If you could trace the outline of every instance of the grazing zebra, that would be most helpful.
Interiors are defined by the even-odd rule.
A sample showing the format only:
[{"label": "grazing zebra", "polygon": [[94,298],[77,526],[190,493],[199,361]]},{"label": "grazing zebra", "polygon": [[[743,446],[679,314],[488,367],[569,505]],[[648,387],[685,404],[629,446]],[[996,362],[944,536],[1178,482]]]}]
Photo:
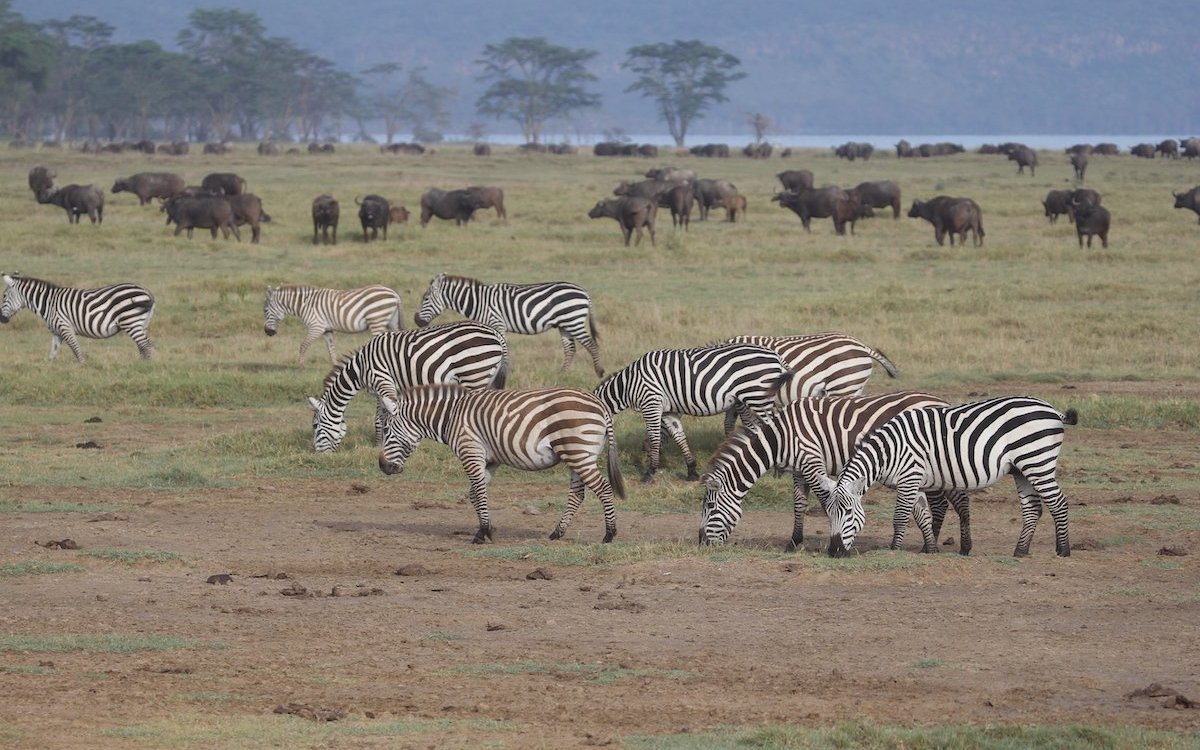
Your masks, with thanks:
[{"label": "grazing zebra", "polygon": [[300,345],[298,364],[303,364],[309,346],[319,337],[324,336],[331,363],[337,363],[332,332],[356,333],[368,330],[374,335],[390,330],[403,330],[400,294],[387,287],[375,284],[356,289],[346,290],[293,286],[267,287],[264,308],[264,331],[267,336],[274,336],[280,323],[290,314],[300,318],[306,327],[306,334]]},{"label": "grazing zebra", "polygon": [[[347,431],[344,415],[347,406],[355,394],[364,388],[378,397],[397,398],[398,389],[430,384],[447,383],[458,384],[468,388],[503,387],[507,376],[507,349],[503,335],[491,327],[470,321],[417,330],[385,332],[373,338],[355,353],[336,366],[326,377],[320,399],[310,397],[308,401],[313,411],[313,445],[316,452],[330,452],[339,445]],[[381,439],[383,415],[381,400],[376,417],[376,439]]]},{"label": "grazing zebra", "polygon": [[793,374],[775,351],[763,347],[740,344],[719,344],[698,348],[650,351],[600,383],[594,392],[614,414],[629,408],[635,408],[645,419],[649,457],[649,464],[642,480],[650,483],[658,471],[663,427],[669,432],[681,449],[686,461],[689,479],[698,479],[696,460],[688,445],[679,415],[710,416],[735,408],[746,424],[753,426],[770,417],[780,393]]},{"label": "grazing zebra", "polygon": [[[613,420],[607,408],[591,394],[576,389],[558,388],[519,391],[471,390],[451,385],[432,385],[401,391],[398,399],[380,396],[388,415],[384,420],[383,445],[379,460],[380,469],[388,475],[400,472],[421,439],[435,440],[449,446],[462,463],[471,485],[469,498],[478,518],[479,528],[472,541],[477,544],[492,539],[494,530],[488,507],[487,486],[499,464],[526,470],[541,470],[563,462],[570,468],[570,486],[567,506],[550,538],[561,539],[580,507],[587,488],[597,495],[603,507],[606,544],[617,535],[614,496],[624,498],[624,483],[619,467]],[[599,471],[597,460],[608,449],[607,478]]]},{"label": "grazing zebra", "polygon": [[[902,411],[927,406],[947,406],[945,401],[925,393],[903,392],[866,397],[805,398],[786,405],[756,431],[741,430],[734,432],[718,449],[704,478],[705,490],[700,542],[723,543],[731,534],[743,513],[742,500],[756,482],[771,469],[792,472],[794,494],[793,531],[786,550],[800,549],[809,488],[817,495],[823,508],[827,508],[828,495],[819,483],[819,476],[838,474],[850,457],[857,442],[870,432]],[[968,554],[971,547],[968,506],[965,493],[951,492],[949,498],[960,518],[961,554]],[[918,504],[918,525],[922,527],[928,552],[937,552],[936,540],[923,505]],[[944,514],[946,500],[940,496],[930,502]]]},{"label": "grazing zebra", "polygon": [[830,495],[828,506],[831,534],[828,551],[831,556],[846,556],[866,521],[861,500],[867,489],[878,482],[897,490],[892,550],[900,546],[911,507],[924,493],[933,490],[979,490],[998,482],[1006,473],[1014,477],[1021,503],[1022,527],[1014,553],[1018,557],[1027,556],[1043,502],[1048,506],[1055,524],[1056,554],[1069,557],[1067,502],[1055,476],[1065,425],[1075,425],[1079,418],[1074,408],[1063,414],[1044,401],[1027,397],[1002,397],[950,407],[927,407],[904,411],[863,439],[835,483],[826,476],[819,480]]},{"label": "grazing zebra", "polygon": [[[872,373],[874,363],[878,362],[892,379],[898,377],[899,372],[895,365],[881,352],[848,335],[835,332],[781,336],[740,336],[729,339],[726,343],[739,343],[763,346],[777,351],[783,360],[796,374],[789,384],[784,399],[788,401],[821,395],[828,396],[858,396],[864,393],[865,385]],[[732,430],[737,415],[729,411],[726,416],[726,434]]]},{"label": "grazing zebra", "polygon": [[49,359],[56,359],[62,342],[66,342],[79,362],[85,361],[76,336],[91,338],[108,338],[124,330],[137,345],[141,359],[150,359],[155,349],[146,331],[154,310],[154,298],[148,290],[135,284],[124,283],[93,289],[72,288],[33,278],[25,278],[16,273],[3,276],[6,287],[0,312],[0,323],[7,323],[10,318],[23,308],[31,309],[42,318],[52,335]]},{"label": "grazing zebra", "polygon": [[491,325],[503,331],[524,334],[536,334],[557,328],[561,337],[564,356],[562,370],[566,370],[574,359],[577,343],[581,344],[590,354],[597,377],[603,377],[604,370],[600,363],[598,336],[590,298],[586,291],[576,285],[565,282],[550,282],[523,284],[484,284],[474,279],[442,273],[434,277],[422,298],[414,320],[417,326],[426,326],[446,309],[451,309],[470,319]]}]

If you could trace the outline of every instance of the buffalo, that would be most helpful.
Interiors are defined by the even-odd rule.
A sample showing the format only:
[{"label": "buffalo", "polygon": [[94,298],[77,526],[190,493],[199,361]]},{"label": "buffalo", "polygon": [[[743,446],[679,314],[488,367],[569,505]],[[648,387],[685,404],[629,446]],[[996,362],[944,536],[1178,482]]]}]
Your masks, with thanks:
[{"label": "buffalo", "polygon": [[1143,158],[1154,159],[1156,152],[1156,148],[1154,144],[1146,143],[1140,143],[1131,147],[1130,152],[1133,156]]},{"label": "buffalo", "polygon": [[1161,153],[1164,158],[1179,159],[1179,145],[1177,141],[1173,139],[1165,139],[1154,147],[1156,153]]},{"label": "buffalo", "polygon": [[410,213],[405,206],[397,204],[389,206],[389,224],[396,224],[407,223]]},{"label": "buffalo", "polygon": [[602,141],[595,144],[593,148],[593,154],[596,156],[620,156],[622,151],[622,144],[614,141]]},{"label": "buffalo", "polygon": [[959,234],[960,245],[965,245],[966,233],[972,231],[974,244],[978,246],[983,244],[984,230],[982,226],[981,209],[975,201],[967,198],[956,198],[945,196],[938,196],[927,201],[915,200],[908,213],[908,217],[925,219],[934,226],[936,243],[943,246],[945,237],[949,234],[951,247],[954,247],[954,235]]},{"label": "buffalo", "polygon": [[313,199],[312,206],[313,232],[313,244],[318,244],[318,234],[319,232],[325,244],[330,244],[330,230],[332,230],[332,244],[337,245],[337,229],[340,213],[340,206],[337,200],[328,194],[322,194]]},{"label": "buffalo", "polygon": [[895,144],[896,153],[898,158],[910,158],[916,155],[910,143],[906,140],[903,139]]},{"label": "buffalo", "polygon": [[682,227],[686,232],[690,222],[691,206],[695,199],[690,184],[686,183],[677,183],[671,190],[658,196],[657,201],[659,207],[667,207],[671,213],[673,227]]},{"label": "buffalo", "polygon": [[874,149],[873,144],[862,142],[848,142],[839,146],[834,149],[836,156],[852,161],[856,159],[868,160],[873,153]]},{"label": "buffalo", "polygon": [[1074,169],[1075,178],[1082,182],[1088,165],[1088,154],[1080,152],[1071,154],[1070,158],[1070,162]]},{"label": "buffalo", "polygon": [[701,221],[707,220],[709,209],[714,206],[723,206],[726,198],[738,193],[736,186],[727,180],[721,179],[696,179],[691,184],[692,192],[698,204]]},{"label": "buffalo", "polygon": [[1086,188],[1080,188],[1071,191],[1069,201],[1070,207],[1069,216],[1071,221],[1075,221],[1075,216],[1078,207],[1100,205],[1102,199],[1100,195],[1097,191]]},{"label": "buffalo", "polygon": [[1113,143],[1099,143],[1094,146],[1093,153],[1097,155],[1112,156],[1119,155],[1120,151],[1118,146]]},{"label": "buffalo", "polygon": [[272,142],[264,141],[258,144],[257,149],[257,154],[265,156],[271,156],[278,155],[280,152],[278,145]]},{"label": "buffalo", "polygon": [[402,154],[417,155],[424,154],[426,150],[424,146],[418,143],[398,142],[385,144],[380,146],[380,153]]},{"label": "buffalo", "polygon": [[271,217],[263,210],[261,199],[255,195],[248,192],[243,194],[225,197],[231,206],[234,226],[250,225],[252,232],[252,244],[259,244],[261,230],[260,223],[271,223]]},{"label": "buffalo", "polygon": [[773,152],[773,148],[769,143],[763,142],[758,143],[753,143],[749,144],[743,148],[743,153],[747,158],[758,159],[764,159],[769,158]]},{"label": "buffalo", "polygon": [[1183,139],[1180,144],[1182,150],[1181,155],[1189,160],[1195,158],[1200,157],[1200,138],[1191,137]]},{"label": "buffalo", "polygon": [[1036,151],[1025,146],[1020,146],[1008,153],[1008,160],[1017,162],[1018,168],[1018,174],[1023,174],[1025,167],[1029,167],[1031,176],[1035,176],[1035,169],[1038,163],[1038,159]]},{"label": "buffalo", "polygon": [[425,227],[434,216],[444,220],[454,220],[457,226],[461,226],[469,222],[475,210],[480,207],[476,196],[472,194],[470,190],[454,190],[446,191],[434,188],[429,190],[421,196],[421,227]]},{"label": "buffalo", "polygon": [[727,144],[719,143],[709,143],[695,146],[689,149],[689,153],[695,156],[715,158],[728,158],[730,154],[730,150]]},{"label": "buffalo", "polygon": [[49,191],[53,186],[53,181],[56,176],[56,172],[51,171],[44,167],[40,166],[35,166],[28,172],[28,184],[35,197],[35,199],[43,193]]},{"label": "buffalo", "polygon": [[563,142],[565,143],[549,144],[547,148],[548,153],[555,155],[574,155],[578,153],[578,149],[576,146]]},{"label": "buffalo", "polygon": [[1098,205],[1087,204],[1075,206],[1075,223],[1079,245],[1082,249],[1084,236],[1087,235],[1087,247],[1091,248],[1093,236],[1098,235],[1101,239],[1103,248],[1107,248],[1107,240],[1111,217],[1107,208]]},{"label": "buffalo", "polygon": [[368,194],[360,201],[356,195],[355,202],[359,207],[358,213],[363,231],[363,241],[366,242],[379,237],[379,230],[382,229],[383,239],[387,240],[387,230],[390,219],[390,204],[388,200],[376,194]]},{"label": "buffalo", "polygon": [[227,142],[213,143],[204,143],[203,152],[206,155],[224,155],[233,151],[233,145]]},{"label": "buffalo", "polygon": [[776,175],[785,190],[796,192],[803,190],[812,189],[814,177],[812,172],[808,170],[786,170]]},{"label": "buffalo", "polygon": [[648,179],[636,182],[622,181],[613,191],[614,195],[620,197],[641,197],[658,202],[660,197],[670,192],[678,183],[670,181]]},{"label": "buffalo", "polygon": [[659,153],[658,146],[651,144],[643,144],[638,147],[637,151],[639,156],[650,158],[657,158]]},{"label": "buffalo", "polygon": [[184,189],[185,185],[184,179],[175,173],[155,172],[137,173],[128,178],[115,180],[111,193],[128,192],[135,194],[139,200],[139,205],[145,205],[150,202],[153,197],[165,200],[173,197]]},{"label": "buffalo", "polygon": [[600,200],[589,212],[589,217],[593,219],[604,217],[612,218],[618,221],[623,233],[625,246],[629,246],[633,230],[637,231],[637,239],[635,245],[640,245],[643,234],[643,227],[649,232],[652,245],[656,245],[655,238],[655,225],[657,206],[656,202],[640,197],[625,197],[616,199]]},{"label": "buffalo", "polygon": [[736,194],[725,198],[723,204],[726,210],[727,220],[732,223],[745,219],[747,205],[747,201],[744,195]]},{"label": "buffalo", "polygon": [[103,222],[104,198],[102,192],[92,185],[84,185],[70,184],[58,190],[47,189],[37,195],[37,202],[43,204],[50,204],[59,206],[67,212],[69,223],[79,223],[81,216],[87,214],[93,225]]},{"label": "buffalo", "polygon": [[850,197],[862,206],[874,208],[886,208],[890,206],[893,211],[893,219],[899,219],[901,211],[901,194],[900,187],[894,181],[873,181],[871,182],[864,182],[846,191]]},{"label": "buffalo", "polygon": [[227,195],[238,195],[246,192],[246,181],[235,173],[210,173],[204,177],[201,183],[201,187],[212,192]]},{"label": "buffalo", "polygon": [[188,239],[192,238],[194,228],[209,229],[215,241],[219,229],[226,241],[231,234],[240,241],[240,233],[234,220],[233,209],[225,196],[206,196],[186,197],[178,195],[163,203],[161,210],[167,214],[167,224],[176,223],[174,234],[177,238],[182,231],[187,230]]},{"label": "buffalo", "polygon": [[803,190],[798,192],[786,191],[772,197],[772,201],[779,202],[782,207],[792,210],[800,219],[805,230],[811,232],[811,218],[831,218],[836,234],[844,236],[846,223],[851,224],[851,234],[854,234],[854,223],[860,216],[860,206],[841,188],[831,186],[815,189]]},{"label": "buffalo", "polygon": [[1198,221],[1200,221],[1200,186],[1197,186],[1184,193],[1173,193],[1175,200],[1174,208],[1183,208],[1192,210],[1198,214]]},{"label": "buffalo", "polygon": [[1060,215],[1067,215],[1070,221],[1074,220],[1073,210],[1071,202],[1072,192],[1063,190],[1052,190],[1047,193],[1046,198],[1042,201],[1045,211],[1045,215],[1051,224],[1055,223]]},{"label": "buffalo", "polygon": [[492,156],[492,150],[490,145],[485,143],[475,143],[473,149],[473,154],[476,156]]},{"label": "buffalo", "polygon": [[471,194],[477,209],[494,208],[498,219],[507,220],[507,215],[504,203],[504,194],[503,189],[497,187],[481,186],[472,186],[465,189]]},{"label": "buffalo", "polygon": [[188,155],[190,148],[190,144],[182,141],[178,141],[168,144],[159,144],[156,149],[157,153],[166,155],[179,156]]},{"label": "buffalo", "polygon": [[644,175],[647,179],[668,182],[689,182],[696,179],[697,175],[695,171],[690,169],[683,169],[671,167],[663,167],[647,170]]},{"label": "buffalo", "polygon": [[1078,154],[1089,155],[1094,152],[1093,146],[1089,144],[1077,144],[1065,149],[1065,153],[1069,155],[1074,155]]}]

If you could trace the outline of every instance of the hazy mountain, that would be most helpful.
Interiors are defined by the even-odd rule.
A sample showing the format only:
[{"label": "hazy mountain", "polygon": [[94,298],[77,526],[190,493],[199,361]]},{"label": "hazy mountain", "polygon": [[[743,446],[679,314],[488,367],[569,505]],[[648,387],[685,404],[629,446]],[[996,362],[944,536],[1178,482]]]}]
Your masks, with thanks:
[{"label": "hazy mountain", "polygon": [[[937,1],[810,3],[776,0],[747,4],[713,0],[570,3],[523,0],[486,3],[451,0],[421,3],[360,0],[345,6],[297,0],[213,3],[210,7],[236,7],[259,14],[271,35],[287,37],[354,74],[380,61],[427,67],[431,81],[457,89],[453,131],[479,119],[473,107],[480,90],[473,63],[484,45],[512,36],[543,36],[555,43],[600,52],[592,66],[603,101],[601,110],[551,128],[549,134],[596,133],[617,125],[632,133],[665,133],[648,101],[623,91],[632,79],[619,67],[627,49],[635,44],[697,38],[738,55],[749,77],[729,88],[730,101],[692,128],[694,133],[745,136],[744,112],[761,111],[773,117],[783,133],[1200,133],[1200,81],[1193,70],[1200,59],[1200,37],[1193,28],[1194,5],[1177,0],[1148,3],[1129,0],[1057,0],[1050,9],[1040,0],[987,3]],[[117,41],[152,39],[171,49],[194,3],[182,0],[17,1],[12,7],[32,21],[92,14],[117,27]],[[505,121],[487,121],[489,132],[518,132]]]}]

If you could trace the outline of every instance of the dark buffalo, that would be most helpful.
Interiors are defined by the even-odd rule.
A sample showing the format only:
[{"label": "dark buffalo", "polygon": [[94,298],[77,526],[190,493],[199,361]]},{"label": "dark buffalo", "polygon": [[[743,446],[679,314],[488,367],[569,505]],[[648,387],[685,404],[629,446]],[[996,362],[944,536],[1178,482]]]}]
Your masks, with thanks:
[{"label": "dark buffalo", "polygon": [[793,149],[789,147],[790,148],[785,148],[781,150],[780,154],[780,158],[790,158],[793,153]]},{"label": "dark buffalo", "polygon": [[182,231],[187,230],[188,239],[192,238],[194,228],[210,229],[212,239],[216,240],[218,229],[222,232],[224,238],[228,239],[231,233],[240,243],[240,234],[234,221],[232,206],[225,196],[208,196],[186,197],[177,195],[163,204],[162,209],[167,215],[167,224],[176,223],[174,234],[177,238]]},{"label": "dark buffalo", "polygon": [[1151,159],[1155,158],[1156,148],[1154,144],[1146,143],[1140,143],[1130,148],[1130,152],[1133,156]]},{"label": "dark buffalo", "polygon": [[1087,204],[1075,206],[1075,222],[1079,246],[1083,248],[1083,237],[1087,235],[1087,248],[1092,247],[1092,237],[1097,235],[1101,238],[1103,247],[1107,249],[1107,239],[1111,218],[1109,210],[1103,206]]},{"label": "dark buffalo", "polygon": [[908,217],[925,219],[934,226],[936,243],[943,246],[945,237],[948,233],[953,248],[955,234],[959,235],[960,245],[965,245],[966,233],[972,231],[975,246],[982,245],[984,234],[981,216],[981,210],[976,202],[970,199],[939,196],[927,201],[915,200],[908,213]]},{"label": "dark buffalo", "polygon": [[318,244],[318,233],[320,233],[326,245],[331,243],[330,230],[332,230],[332,244],[337,244],[337,228],[340,215],[340,206],[338,200],[327,194],[322,194],[313,199],[312,206],[313,232],[313,244]]},{"label": "dark buffalo", "polygon": [[900,187],[894,181],[873,181],[862,183],[847,191],[851,199],[863,206],[873,208],[892,208],[894,219],[899,219],[901,211],[901,194]]},{"label": "dark buffalo", "polygon": [[736,194],[735,195],[726,197],[723,204],[726,211],[727,220],[732,223],[745,219],[747,207],[747,201],[744,195]]},{"label": "dark buffalo", "polygon": [[1071,202],[1072,192],[1063,190],[1050,190],[1043,201],[1046,216],[1051,224],[1055,223],[1060,215],[1067,215],[1070,221],[1073,221],[1073,214]]},{"label": "dark buffalo", "polygon": [[1165,139],[1154,147],[1156,153],[1161,153],[1164,158],[1179,159],[1179,145],[1177,141],[1173,139]]},{"label": "dark buffalo", "polygon": [[1024,146],[1020,146],[1008,154],[1008,160],[1017,162],[1018,168],[1018,174],[1023,174],[1025,167],[1029,167],[1031,176],[1035,176],[1035,169],[1038,163],[1037,153],[1032,149]]},{"label": "dark buffalo", "polygon": [[181,141],[177,141],[169,144],[159,144],[156,149],[159,154],[178,156],[187,155],[190,149],[190,145],[186,142]]},{"label": "dark buffalo", "polygon": [[1081,152],[1070,155],[1070,162],[1074,169],[1075,178],[1083,182],[1088,163],[1088,155]]},{"label": "dark buffalo", "polygon": [[673,227],[682,227],[686,232],[690,222],[691,207],[694,200],[694,196],[690,184],[686,183],[676,183],[671,190],[658,196],[658,206],[668,208],[671,213]]},{"label": "dark buffalo", "polygon": [[390,219],[390,203],[384,197],[374,194],[368,194],[360,201],[356,195],[355,202],[359,207],[358,213],[363,231],[363,238],[364,242],[379,238],[379,230],[382,229],[383,239],[387,240],[387,230]]},{"label": "dark buffalo", "polygon": [[1118,146],[1113,143],[1099,143],[1094,146],[1093,153],[1097,155],[1112,156],[1119,155],[1120,151]]},{"label": "dark buffalo", "polygon": [[490,145],[485,143],[476,143],[473,148],[473,154],[476,156],[492,156],[492,150]]},{"label": "dark buffalo", "polygon": [[707,220],[709,209],[714,206],[723,206],[725,199],[738,193],[736,186],[727,180],[719,179],[696,179],[691,184],[692,191],[699,207],[700,221]]},{"label": "dark buffalo", "polygon": [[710,143],[692,147],[689,151],[692,155],[697,156],[715,158],[728,158],[730,154],[730,150],[727,144],[719,143]]},{"label": "dark buffalo", "polygon": [[145,154],[154,154],[156,150],[156,144],[152,141],[146,139],[142,139],[133,145],[134,149]]},{"label": "dark buffalo", "polygon": [[1025,144],[1016,142],[1006,142],[999,144],[997,148],[999,153],[1009,156],[1018,150],[1024,148],[1028,148]]},{"label": "dark buffalo", "polygon": [[593,148],[593,154],[596,156],[620,156],[622,151],[622,144],[617,142],[609,141],[603,141],[595,144]]},{"label": "dark buffalo", "polygon": [[874,147],[870,143],[860,142],[848,142],[834,149],[836,156],[853,161],[857,159],[868,160],[873,153]]},{"label": "dark buffalo", "polygon": [[246,192],[246,181],[235,173],[210,173],[203,178],[201,185],[203,189],[226,195],[238,195]]},{"label": "dark buffalo", "polygon": [[475,196],[468,190],[454,190],[446,191],[434,188],[427,191],[421,198],[421,215],[420,226],[425,227],[434,216],[444,220],[454,220],[457,226],[461,226],[469,222],[475,210],[480,206]]},{"label": "dark buffalo", "polygon": [[546,144],[534,142],[528,142],[519,145],[517,148],[518,152],[528,154],[533,153],[542,154],[549,153],[549,148]]},{"label": "dark buffalo", "polygon": [[1101,196],[1097,191],[1085,188],[1080,188],[1075,190],[1071,191],[1069,200],[1070,206],[1069,216],[1071,221],[1075,221],[1075,214],[1079,206],[1089,206],[1100,205],[1101,201]]},{"label": "dark buffalo", "polygon": [[494,208],[498,219],[507,220],[507,215],[504,203],[504,193],[502,188],[486,186],[473,186],[466,188],[477,207],[481,209]]},{"label": "dark buffalo", "polygon": [[916,154],[910,143],[906,140],[903,139],[895,144],[896,153],[898,158],[910,158],[915,156]]},{"label": "dark buffalo", "polygon": [[182,177],[174,173],[151,172],[135,174],[128,178],[115,180],[111,193],[128,192],[135,194],[139,200],[139,205],[145,205],[150,202],[152,198],[168,199],[175,196],[185,188],[185,183]]},{"label": "dark buffalo", "polygon": [[643,144],[638,147],[637,152],[639,156],[650,158],[657,158],[659,154],[658,146],[651,144]]},{"label": "dark buffalo", "polygon": [[656,180],[650,179],[636,182],[622,181],[613,191],[614,195],[620,197],[640,197],[649,199],[657,202],[661,197],[672,190],[678,183],[672,181]]},{"label": "dark buffalo", "polygon": [[623,233],[625,246],[629,246],[632,233],[636,230],[637,238],[635,245],[640,245],[643,233],[643,226],[649,232],[652,245],[656,245],[655,238],[655,225],[657,205],[654,201],[639,197],[625,197],[600,201],[589,211],[589,217],[593,219],[604,217],[612,218],[618,221]]},{"label": "dark buffalo", "polygon": [[556,155],[574,155],[578,153],[578,149],[576,146],[566,143],[560,143],[556,144],[549,144],[547,147],[548,153]]},{"label": "dark buffalo", "polygon": [[394,143],[384,144],[380,146],[380,153],[417,155],[424,154],[426,150],[424,146],[418,143],[400,142]]},{"label": "dark buffalo", "polygon": [[760,159],[770,158],[773,152],[773,148],[769,143],[763,142],[758,143],[753,143],[749,144],[743,148],[743,153],[747,158]]},{"label": "dark buffalo", "polygon": [[225,197],[232,208],[234,226],[250,225],[252,232],[252,244],[259,244],[261,230],[260,223],[271,223],[271,217],[263,210],[260,198],[254,194],[245,193],[238,195]]},{"label": "dark buffalo", "polygon": [[695,171],[690,169],[683,169],[671,167],[663,167],[647,170],[644,175],[647,179],[668,182],[689,182],[696,179],[697,175]]},{"label": "dark buffalo", "polygon": [[204,143],[203,153],[207,155],[224,155],[232,152],[233,148],[232,144],[228,142],[212,143]]},{"label": "dark buffalo", "polygon": [[779,202],[781,206],[792,210],[800,219],[805,230],[811,232],[811,218],[831,218],[836,234],[845,235],[845,225],[850,222],[852,235],[855,221],[859,216],[859,205],[855,203],[848,193],[840,188],[831,186],[816,189],[804,190],[796,192],[788,191],[773,196],[772,201]]},{"label": "dark buffalo", "polygon": [[812,189],[814,177],[812,172],[808,170],[786,170],[776,175],[785,190],[796,192],[803,190]]},{"label": "dark buffalo", "polygon": [[1001,153],[998,146],[995,144],[985,144],[980,145],[976,152],[977,153],[983,155],[993,155]]},{"label": "dark buffalo", "polygon": [[62,208],[67,212],[69,223],[79,223],[81,216],[87,214],[92,224],[103,223],[103,216],[104,198],[102,192],[92,185],[84,185],[70,184],[58,190],[48,189],[38,194],[37,199],[38,203],[56,205]]},{"label": "dark buffalo", "polygon": [[1198,214],[1198,221],[1200,221],[1200,185],[1184,193],[1172,193],[1175,198],[1174,208],[1183,208],[1192,210]]},{"label": "dark buffalo", "polygon": [[1064,150],[1067,155],[1074,155],[1079,154],[1090,155],[1093,151],[1093,146],[1089,144],[1076,144]]},{"label": "dark buffalo", "polygon": [[1180,143],[1181,155],[1186,158],[1191,159],[1200,157],[1200,138],[1184,138]]},{"label": "dark buffalo", "polygon": [[36,199],[40,195],[50,190],[53,186],[53,180],[57,176],[55,172],[41,166],[35,166],[28,172],[28,184]]},{"label": "dark buffalo", "polygon": [[280,151],[278,145],[272,142],[264,141],[258,144],[257,149],[257,154],[265,156],[270,156],[279,155]]}]

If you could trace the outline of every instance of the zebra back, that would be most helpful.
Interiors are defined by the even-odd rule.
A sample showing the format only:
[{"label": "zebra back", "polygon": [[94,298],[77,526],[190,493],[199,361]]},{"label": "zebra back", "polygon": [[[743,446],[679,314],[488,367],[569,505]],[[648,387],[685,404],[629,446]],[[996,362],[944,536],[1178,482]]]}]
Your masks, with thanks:
[{"label": "zebra back", "polygon": [[740,336],[729,339],[729,342],[747,343],[774,349],[796,374],[789,387],[789,400],[820,394],[819,389],[824,385],[824,396],[860,395],[872,373],[873,363],[878,362],[892,378],[900,374],[894,364],[881,352],[848,335],[835,332],[820,333],[785,336]]},{"label": "zebra back", "polygon": [[124,326],[136,325],[141,332],[153,314],[155,302],[153,295],[146,288],[130,283],[122,283],[96,288],[74,288],[31,277],[23,277],[16,273],[3,276],[6,286],[3,303],[0,307],[0,322],[6,322],[21,309],[28,308],[48,323],[54,318],[67,322],[77,334],[91,338],[106,338],[115,334]]},{"label": "zebra back", "polygon": [[595,339],[595,324],[592,318],[591,301],[586,291],[572,283],[559,281],[518,284],[508,283],[486,284],[472,278],[439,273],[431,282],[423,297],[416,317],[418,325],[425,325],[446,309],[454,310],[469,319],[521,334],[537,334],[554,327],[583,330],[582,321],[586,320]]},{"label": "zebra back", "polygon": [[400,295],[385,285],[374,284],[354,289],[336,289],[288,285],[267,288],[264,311],[266,331],[274,331],[288,314],[299,317],[308,327],[347,333],[360,332],[368,329],[395,330],[403,328]]}]

